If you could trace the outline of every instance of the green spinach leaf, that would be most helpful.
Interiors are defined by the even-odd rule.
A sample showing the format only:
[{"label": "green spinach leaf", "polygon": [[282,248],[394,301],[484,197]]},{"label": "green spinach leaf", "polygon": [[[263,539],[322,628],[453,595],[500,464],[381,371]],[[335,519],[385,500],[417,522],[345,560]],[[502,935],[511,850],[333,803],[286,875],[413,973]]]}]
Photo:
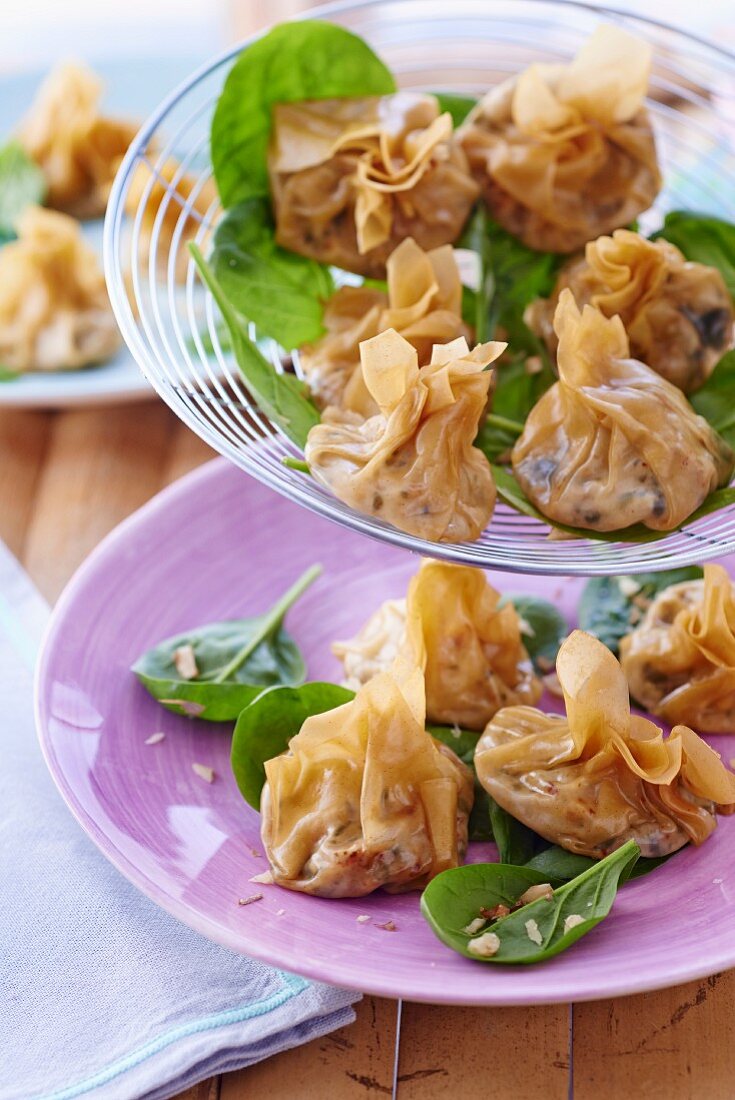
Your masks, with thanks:
[{"label": "green spinach leaf", "polygon": [[[496,364],[496,380],[491,412],[482,423],[475,442],[491,463],[497,462],[510,451],[522,431],[528,414],[541,397],[556,379],[544,353],[530,359],[523,354],[511,360],[504,358]],[[537,369],[528,371],[532,361]],[[514,351],[517,346],[511,343],[511,347]]]},{"label": "green spinach leaf", "polygon": [[311,428],[320,422],[319,412],[307,395],[306,387],[296,376],[286,373],[281,374],[275,371],[250,338],[248,334],[248,323],[232,305],[217,279],[196,245],[190,243],[190,252],[204,282],[212,294],[229,331],[233,354],[249,389],[260,408],[296,444],[303,450]]},{"label": "green spinach leaf", "polygon": [[686,211],[672,211],[666,215],[662,228],[652,235],[651,239],[663,238],[677,246],[688,260],[701,263],[715,268],[721,273],[731,295],[735,299],[735,225],[714,217]]},{"label": "green spinach leaf", "polygon": [[307,718],[336,708],[354,699],[354,692],[330,683],[311,682],[297,687],[274,687],[260,693],[241,713],[236,724],[232,742],[231,765],[240,791],[246,801],[257,810],[260,806],[260,797],[265,778],[264,763],[285,751],[291,738],[296,735]]},{"label": "green spinach leaf", "polygon": [[460,126],[464,121],[469,113],[476,105],[478,101],[475,97],[467,96],[454,93],[442,92],[436,92],[435,95],[442,113],[449,112],[452,118],[452,123],[455,128]]},{"label": "green spinach leaf", "polygon": [[[561,884],[576,877],[584,871],[600,862],[589,857],[568,852],[557,845],[552,845],[540,851],[524,865],[544,874],[549,882]],[[640,857],[634,865],[625,880],[638,878],[648,874],[669,860],[674,853],[659,857]]]},{"label": "green spinach leaf", "polygon": [[500,606],[507,602],[511,602],[530,632],[523,631],[522,640],[538,671],[545,673],[550,671],[554,666],[560,645],[569,632],[569,627],[563,615],[554,605],[540,598],[531,595],[505,595],[500,602]]},{"label": "green spinach leaf", "polygon": [[[301,652],[281,625],[288,610],[321,573],[321,567],[315,566],[305,572],[267,613],[251,618],[214,623],[166,640],[143,655],[133,667],[133,671],[152,696],[174,712],[213,721],[233,720],[267,686],[302,683],[306,670]],[[194,678],[184,678],[177,669],[177,651],[190,646],[198,672]]]},{"label": "green spinach leaf", "polygon": [[480,736],[480,732],[462,729],[458,727],[435,725],[428,725],[427,730],[432,736],[446,745],[466,764],[472,766],[477,742]]},{"label": "green spinach leaf", "polygon": [[228,75],[214,113],[211,132],[211,154],[215,178],[222,203],[226,209],[251,198],[269,195],[267,159],[272,107],[277,103],[390,94],[396,90],[394,77],[363,40],[341,27],[317,20],[304,20],[279,25],[244,49]]},{"label": "green spinach leaf", "polygon": [[325,302],[334,291],[334,283],[328,267],[279,247],[276,243],[270,205],[268,199],[254,198],[233,208],[218,225],[209,262],[215,276],[233,308],[243,317],[256,324],[260,332],[272,337],[288,351],[320,337],[324,331],[322,320]]},{"label": "green spinach leaf", "polygon": [[499,863],[512,866],[525,866],[532,857],[539,839],[535,832],[515,818],[488,796],[491,829],[493,839],[497,848]]},{"label": "green spinach leaf", "polygon": [[18,141],[10,141],[0,149],[0,245],[14,238],[17,220],[27,206],[43,204],[47,189],[43,172],[25,151]]},{"label": "green spinach leaf", "polygon": [[578,608],[579,627],[601,640],[613,653],[617,654],[620,640],[633,629],[643,610],[641,603],[646,604],[668,586],[703,577],[702,569],[698,567],[685,567],[678,569],[647,574],[598,577],[590,579],[583,589]]},{"label": "green spinach leaf", "polygon": [[723,356],[708,379],[698,391],[690,396],[690,401],[696,412],[703,416],[734,450],[735,448],[735,349]]},{"label": "green spinach leaf", "polygon": [[[630,873],[641,852],[635,841],[629,841],[619,849],[555,890],[551,899],[538,899],[483,928],[476,936],[491,930],[499,939],[497,953],[478,961],[502,964],[531,964],[545,961],[565,950],[599,924],[609,914],[619,886]],[[439,939],[466,957],[478,959],[468,948],[473,937],[464,931],[480,914],[480,910],[500,904],[512,906],[531,884],[547,881],[541,873],[528,868],[509,867],[498,864],[474,864],[447,870],[438,875],[424,890],[421,900],[422,913]]]}]

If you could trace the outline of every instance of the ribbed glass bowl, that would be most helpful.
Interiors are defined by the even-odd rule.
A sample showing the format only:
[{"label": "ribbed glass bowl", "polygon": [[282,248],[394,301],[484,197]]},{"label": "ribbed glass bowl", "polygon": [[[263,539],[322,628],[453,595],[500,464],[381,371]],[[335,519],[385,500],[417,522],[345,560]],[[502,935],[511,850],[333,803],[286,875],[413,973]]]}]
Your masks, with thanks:
[{"label": "ribbed glass bowl", "polygon": [[[498,502],[491,524],[475,543],[437,544],[414,538],[342,504],[307,475],[283,466],[283,458],[299,454],[286,437],[254,406],[232,358],[221,343],[217,312],[189,257],[186,244],[193,216],[203,250],[220,207],[215,200],[203,218],[192,207],[210,177],[209,130],[212,113],[227,73],[246,42],[204,66],[168,98],[143,127],[122,164],[110,199],[105,230],[105,264],[112,303],[124,337],[147,378],[175,413],[216,450],[278,492],[340,524],[419,553],[476,566],[521,572],[594,575],[670,568],[735,551],[735,504],[650,543],[616,543],[589,539],[548,541],[549,527]],[[569,59],[601,20],[619,24],[652,43],[655,59],[648,106],[654,122],[665,187],[653,210],[641,218],[645,230],[656,228],[667,209],[687,208],[735,221],[735,108],[735,57],[718,47],[654,21],[612,10],[557,0],[380,0],[367,3],[329,5],[308,13],[343,25],[365,38],[392,69],[402,87],[477,94],[532,62],[557,62]],[[196,176],[196,186],[185,202],[168,183],[149,244],[142,233],[146,205],[160,201],[151,192],[161,165],[173,155],[181,162],[180,172]],[[153,172],[133,213],[125,213],[132,174],[143,159]],[[271,341],[258,339],[277,371],[283,369],[279,348]],[[160,233],[163,217],[171,218],[171,205],[178,213],[173,238]]]}]

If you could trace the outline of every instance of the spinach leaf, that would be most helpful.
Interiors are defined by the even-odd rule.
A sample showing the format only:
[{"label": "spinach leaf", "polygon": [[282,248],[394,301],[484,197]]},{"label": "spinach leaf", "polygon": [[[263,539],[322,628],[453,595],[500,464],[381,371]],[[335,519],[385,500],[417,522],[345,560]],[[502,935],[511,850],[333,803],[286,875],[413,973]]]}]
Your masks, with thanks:
[{"label": "spinach leaf", "polygon": [[550,671],[554,666],[560,645],[569,632],[569,627],[563,615],[554,605],[538,597],[523,595],[505,595],[500,602],[500,606],[508,602],[512,603],[520,617],[530,630],[530,634],[523,632],[522,640],[538,671],[545,673]]},{"label": "spinach leaf", "polygon": [[485,223],[486,242],[494,283],[494,291],[490,306],[490,331],[494,332],[497,325],[501,326],[513,352],[546,356],[545,346],[523,322],[523,313],[527,305],[536,298],[548,296],[553,289],[557,271],[563,259],[559,255],[531,250],[488,217]]},{"label": "spinach leaf", "polygon": [[452,118],[452,123],[455,128],[460,126],[470,112],[476,105],[478,101],[477,98],[448,92],[436,92],[435,95],[442,113],[449,112]]},{"label": "spinach leaf", "polygon": [[695,393],[690,396],[690,401],[696,412],[703,416],[734,450],[735,448],[735,350],[725,354],[703,386]]},{"label": "spinach leaf", "polygon": [[[622,542],[645,543],[659,540],[668,537],[672,532],[650,530],[641,523],[615,531],[601,532],[579,528],[553,522],[542,514],[525,495],[511,469],[493,463],[492,468],[498,495],[504,502],[520,513],[539,520],[554,529],[576,538],[607,542]],[[677,530],[682,530],[699,519],[735,503],[735,487],[724,487],[711,493],[699,508],[695,510]]]},{"label": "spinach leaf", "polygon": [[[133,666],[134,673],[150,693],[171,711],[214,721],[234,720],[245,707],[268,686],[282,684],[300,684],[305,676],[305,665],[299,649],[283,628],[283,620],[288,610],[321,573],[320,565],[308,569],[268,612],[255,617],[210,624],[166,640],[143,655]],[[198,672],[195,677],[186,680],[177,670],[176,653],[183,647],[191,647]]]},{"label": "spinach leaf", "polygon": [[[584,871],[600,862],[589,857],[568,852],[557,845],[552,845],[535,854],[524,866],[543,873],[549,882],[561,884],[574,878]],[[669,860],[674,853],[659,857],[640,857],[626,877],[625,881],[645,876]]]},{"label": "spinach leaf", "polygon": [[[490,462],[496,462],[509,452],[522,431],[528,414],[541,397],[556,379],[543,351],[537,353],[533,361],[538,368],[529,373],[530,359],[523,354],[511,360],[504,358],[496,365],[496,381],[492,403],[492,409],[481,425],[474,444],[483,451]],[[518,345],[510,344],[514,350]]]},{"label": "spinach leaf", "polygon": [[267,159],[272,107],[277,103],[390,94],[396,90],[394,77],[363,40],[343,28],[317,20],[305,20],[278,25],[243,51],[228,75],[214,113],[211,131],[211,154],[215,178],[222,203],[227,208],[251,198],[269,195]]},{"label": "spinach leaf", "polygon": [[598,577],[590,579],[585,586],[581,595],[578,610],[579,627],[601,640],[613,653],[617,654],[620,640],[633,629],[643,609],[640,605],[648,603],[660,592],[671,585],[703,577],[703,570],[699,567],[686,567],[662,572],[631,575]]},{"label": "spinach leaf", "polygon": [[666,215],[662,228],[652,235],[651,239],[663,238],[678,247],[688,260],[701,263],[715,268],[721,273],[731,295],[735,299],[735,225],[714,217],[685,211],[672,211]]},{"label": "spinach leaf", "polygon": [[265,778],[264,763],[285,751],[291,738],[296,735],[307,718],[336,708],[354,699],[354,693],[344,688],[328,683],[312,682],[296,687],[274,687],[261,692],[241,713],[236,724],[232,742],[231,765],[240,791],[246,801],[255,809],[260,808],[260,797]]},{"label": "spinach leaf", "polygon": [[334,291],[334,283],[328,267],[279,247],[276,243],[270,205],[268,199],[254,198],[233,208],[218,225],[209,262],[215,276],[233,308],[243,317],[255,323],[261,332],[271,337],[288,351],[319,338],[325,330],[322,321],[324,304]]},{"label": "spinach leaf", "polygon": [[492,841],[493,837],[490,813],[490,798],[475,776],[474,785],[474,800],[468,823],[468,835],[470,841]]},{"label": "spinach leaf", "polygon": [[526,865],[532,856],[539,838],[535,832],[512,816],[507,811],[497,804],[492,797],[488,796],[492,836],[498,851],[499,864],[515,866]]},{"label": "spinach leaf", "polygon": [[473,762],[475,749],[480,736],[480,732],[461,729],[457,727],[434,725],[427,725],[427,730],[432,736],[446,745],[467,765],[472,766]]},{"label": "spinach leaf", "polygon": [[492,270],[487,228],[487,215],[484,205],[480,204],[476,208],[459,241],[457,247],[471,250],[478,256],[479,266],[479,287],[473,292],[463,295],[463,318],[465,306],[470,304],[474,307],[473,316],[464,318],[474,329],[475,343],[483,343],[489,339],[489,334],[492,330],[490,326],[490,306],[495,290],[495,283]]},{"label": "spinach leaf", "polygon": [[28,205],[40,205],[44,200],[47,188],[43,172],[28,155],[18,141],[10,141],[0,149],[0,245],[14,238],[17,220]]},{"label": "spinach leaf", "polygon": [[[563,951],[594,928],[608,915],[620,884],[627,878],[641,851],[634,841],[629,841],[619,849],[554,891],[551,900],[539,899],[482,929],[479,936],[490,930],[500,939],[497,953],[478,961],[505,964],[530,964],[545,961]],[[478,959],[468,948],[472,937],[463,930],[479,915],[482,908],[514,904],[530,885],[547,881],[538,871],[495,864],[476,864],[450,869],[439,874],[424,890],[421,900],[422,913],[439,939],[466,957]],[[529,932],[542,941],[538,944]]]},{"label": "spinach leaf", "polygon": [[296,376],[286,373],[277,373],[249,337],[247,322],[232,305],[216,277],[202,255],[197,245],[190,243],[190,252],[204,282],[212,294],[229,331],[233,353],[249,389],[260,408],[296,444],[303,450],[310,429],[320,422],[319,412],[308,397],[306,388]]}]

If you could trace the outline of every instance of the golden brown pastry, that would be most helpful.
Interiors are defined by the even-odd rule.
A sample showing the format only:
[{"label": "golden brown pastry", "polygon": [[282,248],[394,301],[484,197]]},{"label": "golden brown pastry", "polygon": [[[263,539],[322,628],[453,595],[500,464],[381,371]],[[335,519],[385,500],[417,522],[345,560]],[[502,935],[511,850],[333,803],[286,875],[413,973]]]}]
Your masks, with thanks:
[{"label": "golden brown pastry", "polygon": [[488,92],[457,132],[490,211],[502,226],[532,249],[562,253],[575,251],[590,240],[629,223],[651,205],[661,186],[653,131],[644,103],[651,65],[651,47],[617,27],[601,25],[568,65],[534,65]]},{"label": "golden brown pastry", "polygon": [[360,343],[393,328],[416,349],[420,367],[429,362],[433,345],[447,343],[460,336],[471,337],[461,318],[462,285],[453,250],[448,244],[427,253],[410,237],[396,248],[387,261],[388,292],[367,286],[340,288],[327,304],[324,315],[326,334],[318,342],[300,349],[300,363],[314,398],[321,408],[332,405],[368,416],[375,414],[378,410],[365,385],[360,366]]},{"label": "golden brown pastry", "polygon": [[32,206],[24,211],[17,224],[18,239],[7,243],[0,251],[0,364],[13,371],[53,371],[83,367],[102,362],[115,353],[121,340],[108,298],[104,276],[96,255],[83,240],[79,226],[73,219],[63,214]]},{"label": "golden brown pastry", "polygon": [[620,315],[629,338],[631,354],[686,393],[701,387],[732,343],[735,312],[726,284],[717,269],[686,260],[677,247],[662,239],[653,242],[629,230],[619,229],[610,237],[605,236],[587,244],[585,256],[569,261],[561,271],[550,299],[538,299],[528,307],[523,320],[545,342],[553,358],[559,346],[552,322],[561,291],[569,287],[578,305],[592,304],[608,317]]},{"label": "golden brown pastry", "polygon": [[704,566],[704,580],[693,580],[669,587],[655,597],[639,626],[620,642],[621,663],[633,696],[641,705],[671,724],[683,723],[706,733],[735,733],[735,592],[731,578],[722,566],[712,564]]},{"label": "golden brown pastry", "polygon": [[164,265],[168,263],[174,236],[177,232],[175,264],[175,278],[181,282],[185,277],[189,261],[187,242],[194,239],[203,221],[211,228],[212,207],[216,201],[216,186],[209,178],[200,187],[198,178],[183,171],[178,161],[170,158],[161,164],[156,163],[154,174],[146,162],[140,161],[132,175],[125,199],[125,210],[131,218],[135,216],[139,206],[144,204],[140,221],[138,258],[139,262],[148,256],[154,232],[157,232],[157,260]]},{"label": "golden brown pastry", "polygon": [[354,700],[334,710],[307,719],[285,753],[265,763],[267,781],[261,797],[262,838],[275,883],[287,888],[324,897],[359,897],[381,888],[394,892],[421,888],[443,869],[459,865],[467,846],[468,819],[473,800],[473,774],[448,747],[433,739],[425,730],[423,677],[418,669],[400,662],[359,690]]},{"label": "golden brown pastry", "polygon": [[676,726],[667,739],[649,719],[631,715],[627,684],[620,665],[600,641],[577,630],[563,644],[557,657],[557,673],[566,704],[566,717],[543,713],[531,707],[509,707],[498,712],[481,737],[476,748],[475,764],[479,782],[506,811],[546,839],[572,852],[599,859],[633,838],[645,857],[665,856],[689,842],[700,845],[716,827],[716,812],[731,813],[735,808],[735,775],[727,770],[717,754],[687,726]]},{"label": "golden brown pastry", "polygon": [[580,313],[568,288],[561,292],[554,323],[558,340],[558,380],[534,406],[512,451],[513,471],[527,496],[545,516],[557,523],[600,531],[615,531],[640,522],[654,530],[670,531],[684,522],[714,489],[730,481],[735,457],[723,439],[692,409],[680,390],[638,361],[630,358],[627,337],[620,316],[609,319],[589,304]]},{"label": "golden brown pastry", "polygon": [[543,691],[522,640],[521,622],[511,602],[499,607],[500,595],[487,581],[483,570],[425,559],[410,583],[406,600],[388,600],[371,616],[354,639],[333,645],[333,652],[343,662],[347,686],[354,690],[387,667],[398,653],[419,664],[425,674],[427,721],[457,726],[480,731],[502,706],[537,703]]},{"label": "golden brown pastry", "polygon": [[18,137],[29,156],[41,167],[48,185],[47,205],[80,218],[100,217],[104,214],[114,176],[138,128],[137,123],[104,117],[99,110],[104,85],[93,72],[84,66],[66,63],[54,69],[46,79],[21,126]]},{"label": "golden brown pastry", "polygon": [[430,250],[457,240],[478,193],[462,150],[454,139],[450,114],[441,114],[435,96],[405,91],[389,96],[279,104],[274,107],[269,170],[279,244],[290,250],[360,274],[382,277],[388,257],[400,241],[412,236],[423,249]]},{"label": "golden brown pastry", "polygon": [[362,371],[367,389],[380,411],[366,420],[357,414],[329,407],[309,434],[304,454],[314,477],[347,504],[411,534],[431,541],[461,541],[477,539],[491,518],[496,492],[490,464],[473,444],[492,384],[492,373],[485,369],[506,347],[498,343],[479,344],[471,353],[464,338],[434,347],[431,362],[419,370],[416,349],[392,329],[361,344]]}]

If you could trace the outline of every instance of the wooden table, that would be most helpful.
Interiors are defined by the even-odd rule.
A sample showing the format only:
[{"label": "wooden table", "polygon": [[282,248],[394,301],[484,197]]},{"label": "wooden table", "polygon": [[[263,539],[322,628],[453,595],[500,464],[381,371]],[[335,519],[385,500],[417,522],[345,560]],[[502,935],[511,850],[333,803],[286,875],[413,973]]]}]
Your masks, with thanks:
[{"label": "wooden table", "polygon": [[[526,1100],[638,1100],[731,1100],[735,1095],[735,972],[658,993],[590,1004],[522,1009],[457,1009],[403,1004],[398,1067],[398,1100],[433,1100],[458,1095],[464,1100],[484,1100],[488,1096]],[[106,533],[168,483],[212,456],[210,451],[157,400],[132,406],[55,413],[0,410],[0,536],[19,558],[45,597],[52,603],[76,567]],[[391,1095],[394,1069],[397,1004],[368,996],[358,1006],[355,1025],[248,1069],[204,1083],[182,1095],[178,1100],[242,1100],[263,1096],[271,1100],[354,1100]],[[667,936],[666,912],[661,913],[661,935]]]},{"label": "wooden table", "polygon": [[[513,1098],[519,1100],[690,1100],[731,1100],[735,1095],[735,971],[661,992],[611,1001],[524,1009],[455,1009],[403,1003],[397,1067],[398,1100]],[[76,567],[107,532],[167,484],[211,457],[211,452],[157,400],[130,406],[62,412],[0,411],[0,536],[19,558],[45,597],[53,603]],[[356,1024],[256,1066],[207,1081],[181,1095],[178,1100],[240,1100],[263,1096],[271,1100],[355,1100],[392,1095],[396,1052],[397,1004],[368,996],[357,1007]],[[241,38],[269,20],[283,19],[305,5],[298,0],[233,0],[233,32]],[[661,913],[661,935],[667,936],[666,913]]]}]

